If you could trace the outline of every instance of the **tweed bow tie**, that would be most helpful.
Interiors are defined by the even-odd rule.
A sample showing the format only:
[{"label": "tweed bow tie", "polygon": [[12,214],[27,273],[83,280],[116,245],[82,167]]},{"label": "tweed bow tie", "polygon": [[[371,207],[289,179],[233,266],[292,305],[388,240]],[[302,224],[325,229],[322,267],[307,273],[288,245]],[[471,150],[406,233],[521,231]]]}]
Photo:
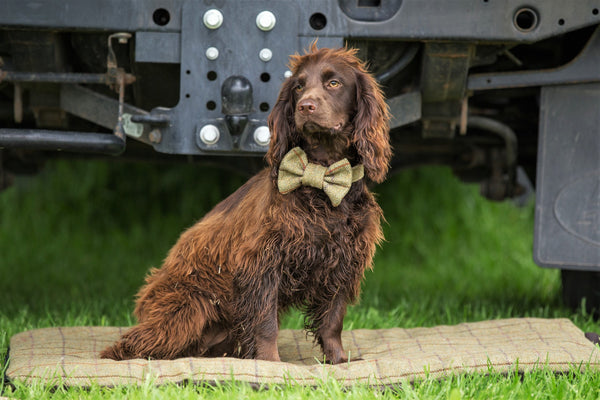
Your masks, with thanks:
[{"label": "tweed bow tie", "polygon": [[337,207],[348,192],[353,182],[355,182],[363,178],[364,174],[364,167],[360,164],[352,168],[350,162],[345,158],[327,167],[312,163],[309,163],[305,153],[300,147],[295,147],[285,155],[279,167],[278,186],[280,193],[286,194],[298,188],[303,185],[322,189],[329,197],[333,206]]}]

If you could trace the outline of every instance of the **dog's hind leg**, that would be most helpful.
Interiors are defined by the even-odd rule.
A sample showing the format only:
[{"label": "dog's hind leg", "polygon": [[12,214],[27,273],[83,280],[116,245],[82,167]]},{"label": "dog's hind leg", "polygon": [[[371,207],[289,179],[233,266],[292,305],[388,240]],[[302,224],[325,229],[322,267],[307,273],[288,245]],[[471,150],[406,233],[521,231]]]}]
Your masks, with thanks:
[{"label": "dog's hind leg", "polygon": [[[207,299],[201,296],[184,299],[174,293],[171,295],[164,295],[159,302],[154,303],[152,309],[145,310],[143,319],[135,326],[128,331],[114,344],[101,353],[101,358],[108,358],[116,360],[139,358],[168,359],[201,354],[194,354],[204,352],[208,349],[204,344],[213,346],[226,339],[227,335],[223,333],[212,332],[211,326],[216,314],[213,304]],[[207,333],[206,342],[202,336]]]}]

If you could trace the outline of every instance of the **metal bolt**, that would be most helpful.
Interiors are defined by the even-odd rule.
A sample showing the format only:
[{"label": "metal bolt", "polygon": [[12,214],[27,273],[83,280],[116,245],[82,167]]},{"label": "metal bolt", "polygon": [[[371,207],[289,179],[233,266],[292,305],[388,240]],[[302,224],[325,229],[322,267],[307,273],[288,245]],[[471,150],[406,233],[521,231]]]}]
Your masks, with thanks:
[{"label": "metal bolt", "polygon": [[160,130],[158,129],[153,129],[149,134],[149,138],[150,142],[155,143],[160,143],[162,139],[162,135]]},{"label": "metal bolt", "polygon": [[211,47],[207,48],[205,53],[206,57],[210,60],[215,60],[218,58],[219,54],[219,50],[215,47]]},{"label": "metal bolt", "polygon": [[259,53],[259,57],[263,62],[267,62],[271,60],[273,55],[272,51],[268,48],[262,48]]},{"label": "metal bolt", "polygon": [[292,71],[288,70],[284,72],[284,77],[287,78],[291,77],[293,75]]},{"label": "metal bolt", "polygon": [[204,13],[203,17],[203,21],[205,26],[210,29],[217,29],[222,25],[223,21],[223,14],[219,10],[215,9],[209,9]]},{"label": "metal bolt", "polygon": [[211,124],[207,124],[200,129],[199,136],[201,141],[207,145],[211,145],[217,143],[220,137],[220,133],[217,127]]},{"label": "metal bolt", "polygon": [[253,136],[256,143],[261,146],[266,146],[270,143],[271,134],[267,126],[261,126],[255,129]]},{"label": "metal bolt", "polygon": [[123,125],[123,129],[126,135],[136,138],[140,138],[143,133],[143,126],[142,124],[131,121],[132,114],[125,113],[122,115]]},{"label": "metal bolt", "polygon": [[256,24],[259,29],[263,31],[269,31],[273,29],[276,23],[276,18],[274,14],[272,12],[268,11],[261,11],[257,16],[256,20]]},{"label": "metal bolt", "polygon": [[119,44],[126,44],[131,37],[132,36],[130,33],[124,32],[119,32],[121,33],[116,33],[110,36],[117,39]]}]

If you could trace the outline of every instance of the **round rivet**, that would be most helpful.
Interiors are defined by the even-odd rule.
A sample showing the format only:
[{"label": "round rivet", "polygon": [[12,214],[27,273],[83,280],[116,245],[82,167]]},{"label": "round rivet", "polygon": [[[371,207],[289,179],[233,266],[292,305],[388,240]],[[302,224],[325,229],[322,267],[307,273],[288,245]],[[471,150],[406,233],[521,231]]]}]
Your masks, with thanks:
[{"label": "round rivet", "polygon": [[270,132],[267,126],[259,126],[254,132],[254,139],[257,144],[261,146],[266,146],[269,144],[271,136]]},{"label": "round rivet", "polygon": [[219,54],[219,50],[215,47],[211,47],[207,48],[205,53],[206,57],[210,60],[215,60],[218,58]]},{"label": "round rivet", "polygon": [[215,9],[210,9],[205,12],[203,17],[203,21],[206,27],[210,29],[217,29],[222,25],[223,21],[223,14],[219,10]]},{"label": "round rivet", "polygon": [[288,70],[284,72],[284,77],[287,78],[291,77],[293,75],[292,71]]},{"label": "round rivet", "polygon": [[204,143],[208,145],[214,144],[218,141],[220,137],[220,133],[218,129],[215,125],[209,124],[202,127],[199,133],[200,140]]},{"label": "round rivet", "polygon": [[267,48],[262,48],[259,53],[259,57],[263,62],[267,62],[271,60],[273,55],[272,51],[271,50]]},{"label": "round rivet", "polygon": [[276,23],[276,18],[274,14],[272,12],[268,11],[261,11],[257,16],[256,20],[256,24],[259,29],[263,31],[269,31],[273,29]]}]

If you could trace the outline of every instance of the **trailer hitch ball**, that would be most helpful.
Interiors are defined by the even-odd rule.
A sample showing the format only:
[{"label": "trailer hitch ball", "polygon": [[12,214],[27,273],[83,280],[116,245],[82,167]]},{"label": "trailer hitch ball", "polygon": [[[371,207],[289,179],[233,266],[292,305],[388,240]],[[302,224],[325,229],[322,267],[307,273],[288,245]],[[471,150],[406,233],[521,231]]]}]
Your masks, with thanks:
[{"label": "trailer hitch ball", "polygon": [[251,82],[245,76],[229,76],[223,83],[221,88],[222,106],[222,113],[226,115],[247,115],[252,112],[253,96],[253,90]]}]

